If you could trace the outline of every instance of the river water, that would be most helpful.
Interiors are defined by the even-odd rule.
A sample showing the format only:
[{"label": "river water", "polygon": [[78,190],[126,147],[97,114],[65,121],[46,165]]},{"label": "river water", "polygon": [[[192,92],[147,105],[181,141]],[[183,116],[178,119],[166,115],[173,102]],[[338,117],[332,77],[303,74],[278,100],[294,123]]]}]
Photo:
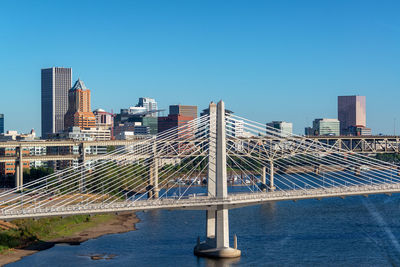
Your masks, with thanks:
[{"label": "river water", "polygon": [[[205,211],[154,211],[137,213],[141,221],[137,225],[137,231],[108,235],[85,242],[78,246],[58,245],[6,266],[210,266],[376,266],[400,266],[400,195],[378,195],[367,197],[349,197],[345,199],[335,198],[317,200],[285,201],[231,210],[229,215],[231,238],[235,232],[238,237],[238,246],[242,251],[242,258],[231,261],[218,261],[195,257],[192,250],[196,242],[197,236],[204,237],[205,231]],[[95,254],[117,255],[112,260],[92,260],[89,256]]]}]

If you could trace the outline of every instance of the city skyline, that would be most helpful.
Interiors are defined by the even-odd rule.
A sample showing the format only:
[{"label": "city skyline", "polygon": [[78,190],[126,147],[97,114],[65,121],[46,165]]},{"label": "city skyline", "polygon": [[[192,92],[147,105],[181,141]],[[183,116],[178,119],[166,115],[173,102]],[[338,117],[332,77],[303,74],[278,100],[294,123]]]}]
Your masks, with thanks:
[{"label": "city skyline", "polygon": [[[366,97],[358,95],[349,95],[347,96],[337,96],[337,119],[333,119],[341,123],[345,124],[349,126],[353,126],[357,125],[365,128],[366,124]],[[57,85],[56,77],[58,75],[58,79],[62,78],[62,82],[64,82],[65,75],[63,72],[67,73],[67,77],[72,77],[72,68],[51,67],[40,70],[42,71],[42,125],[47,123],[43,123],[43,105],[46,101],[43,102],[43,81],[49,78],[49,77],[54,80],[53,83]],[[164,110],[159,110],[157,106],[157,102],[155,98],[145,97],[142,96],[138,98],[140,102],[134,108],[141,107],[148,111],[154,110],[154,111],[158,110],[164,114]],[[90,91],[79,78],[70,89],[67,89],[70,95],[72,91],[76,91],[76,87],[77,88],[84,93],[88,93],[88,99],[84,101],[88,101],[85,105],[89,106],[85,106],[81,103],[85,108],[89,110],[92,115],[94,123],[95,119],[90,107]],[[195,110],[192,116],[195,119],[198,115],[198,106],[194,105],[170,104],[169,107],[169,114],[178,114],[181,107],[184,110],[188,109],[188,111],[194,108]],[[356,121],[350,122],[339,120],[340,117],[344,118],[350,116],[355,116],[356,113],[352,113],[357,109],[361,108],[361,114],[357,115],[357,118],[351,118]],[[340,135],[358,135],[356,132],[352,133],[347,133],[341,125],[340,127],[340,131],[345,131]],[[53,132],[55,133],[59,133],[66,130],[71,127],[67,127],[64,125],[64,129]],[[4,125],[4,115],[1,114],[3,122],[3,131],[6,132]],[[349,110],[343,110],[343,103],[346,103],[345,106],[347,105]],[[311,135],[306,131],[312,128],[308,127],[305,127],[306,135]],[[71,107],[72,109],[71,103],[67,104],[68,113]],[[59,105],[55,104],[53,108],[59,109]],[[64,118],[71,117],[67,112]],[[371,135],[371,129],[367,128],[370,131],[365,134]],[[52,72],[52,78],[48,75],[46,76],[47,71],[50,75]],[[294,124],[290,122],[289,123],[291,126],[291,130]],[[58,100],[61,104],[62,108],[65,105]],[[155,113],[148,116],[152,117],[155,116]],[[361,99],[362,104],[360,107],[359,101]],[[58,90],[56,85],[54,88],[53,90]],[[69,102],[71,102],[71,94],[69,97]],[[314,122],[319,120],[323,120],[316,118]],[[303,135],[304,134],[298,133],[293,134]],[[356,99],[357,101],[357,105],[354,104]],[[82,97],[77,97],[72,97],[78,99]],[[68,121],[64,119],[64,124]],[[89,127],[96,127],[93,123],[93,125]],[[395,133],[395,124],[394,126],[394,135]],[[345,98],[347,102],[343,102]],[[42,139],[46,137],[42,135]],[[97,109],[102,110],[101,107]],[[268,125],[271,123],[265,123]],[[334,135],[339,135],[338,133]],[[292,133],[292,130],[289,131]]]},{"label": "city skyline", "polygon": [[[357,98],[362,97],[364,102],[364,121],[366,120],[365,115],[365,108],[366,110],[365,101],[365,96],[359,96],[359,94],[355,95],[339,96],[337,96],[337,104],[336,102],[337,109],[336,116],[335,118],[339,119],[339,99],[342,98]],[[201,109],[201,108],[196,105],[176,104],[171,104],[171,103],[166,105],[168,106],[171,113],[171,107],[180,107],[178,106],[187,107],[193,107],[191,106]],[[140,96],[138,96],[139,102],[140,103],[135,106],[137,107],[144,104],[140,104],[142,100],[142,102],[152,100],[150,101],[155,101],[156,98],[152,98],[147,96],[146,97]],[[48,68],[46,68],[42,69],[42,77],[43,75],[43,71],[47,71],[61,69],[65,69],[71,72],[72,75],[72,68],[52,67]],[[295,125],[295,129],[300,131],[299,132],[293,132],[293,134],[302,135],[304,134],[304,126],[305,128],[309,127],[307,125],[301,126],[303,131],[302,133],[299,129],[299,125]],[[79,77],[78,79],[75,83],[75,85],[71,87],[68,91],[73,89],[76,84],[80,82],[81,83],[83,83],[80,79]],[[155,109],[153,110],[158,110],[157,105],[158,100],[156,101],[154,105]],[[4,132],[5,132],[9,130],[16,130],[14,129],[9,129],[4,126]],[[166,107],[166,109],[159,110],[164,114],[165,110],[168,110]],[[102,109],[102,107],[96,107],[96,109]],[[146,106],[146,109],[149,109],[150,106]],[[378,135],[378,133],[373,131],[374,134]],[[395,134],[396,129],[394,128],[393,130]],[[119,111],[117,110],[116,109],[115,114]],[[389,133],[385,135],[391,135],[391,133]],[[34,129],[34,126],[29,129]],[[19,132],[23,133],[25,132],[21,131]],[[383,134],[380,131],[379,134]],[[134,104],[131,105],[134,106]],[[317,116],[316,119],[318,119]]]},{"label": "city skyline", "polygon": [[[160,108],[164,109],[173,104],[196,105],[202,110],[212,101],[223,99],[236,114],[264,122],[279,120],[293,122],[293,133],[301,134],[314,118],[337,118],[336,97],[340,95],[363,95],[368,98],[367,125],[375,133],[393,134],[395,118],[399,130],[400,112],[397,108],[397,100],[400,96],[398,70],[400,40],[398,35],[400,23],[397,12],[399,4],[395,2],[383,4],[366,0],[362,4],[341,2],[333,4],[314,2],[285,4],[256,1],[249,6],[233,0],[228,9],[223,3],[201,2],[172,4],[160,2],[151,9],[147,4],[123,2],[120,6],[99,1],[94,11],[88,2],[80,3],[80,8],[86,15],[86,21],[73,21],[68,18],[74,12],[75,6],[65,2],[59,2],[55,5],[44,3],[36,4],[26,1],[22,10],[18,4],[11,2],[2,2],[3,9],[9,11],[2,14],[0,32],[5,41],[0,44],[3,54],[0,75],[3,87],[0,105],[6,119],[6,130],[16,130],[27,133],[32,127],[40,134],[40,69],[55,66],[73,67],[75,80],[80,77],[92,88],[92,109],[101,108],[110,111],[135,105],[138,97],[147,96],[157,99]],[[48,16],[48,20],[40,20],[43,14]],[[60,23],[64,20],[69,20],[68,26]],[[16,105],[13,99],[18,99],[20,105]],[[109,20],[103,21],[106,13]]]}]

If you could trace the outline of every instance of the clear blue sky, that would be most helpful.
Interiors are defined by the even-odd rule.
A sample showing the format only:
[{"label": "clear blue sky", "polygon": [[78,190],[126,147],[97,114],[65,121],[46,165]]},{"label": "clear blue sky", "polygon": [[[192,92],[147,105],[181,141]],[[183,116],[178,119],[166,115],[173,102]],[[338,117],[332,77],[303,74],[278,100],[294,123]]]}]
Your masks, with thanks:
[{"label": "clear blue sky", "polygon": [[400,1],[394,1],[215,1],[98,1],[33,1],[1,0],[0,5],[0,112],[6,114],[6,129],[15,129],[26,132],[34,127],[40,134],[40,69],[53,66],[73,67],[73,79],[81,78],[92,91],[92,109],[99,108],[116,111],[136,104],[139,96],[155,97],[161,108],[167,108],[169,104],[193,104],[203,108],[212,100],[224,99],[228,107],[238,114],[263,123],[273,120],[286,120],[294,123],[294,133],[300,133],[317,117],[337,118],[337,96],[358,94],[367,96],[367,123],[374,133],[393,133],[394,118],[397,118],[397,130],[400,134]]}]

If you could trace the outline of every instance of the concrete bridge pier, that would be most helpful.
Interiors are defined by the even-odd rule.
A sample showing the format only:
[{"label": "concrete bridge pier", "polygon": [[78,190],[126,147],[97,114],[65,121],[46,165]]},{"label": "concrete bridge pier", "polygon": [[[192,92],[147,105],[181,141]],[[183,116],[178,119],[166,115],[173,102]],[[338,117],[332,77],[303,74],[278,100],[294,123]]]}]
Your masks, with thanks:
[{"label": "concrete bridge pier", "polygon": [[157,157],[157,145],[155,141],[155,139],[153,145],[152,149],[153,151],[153,157],[149,160],[151,160],[151,162],[149,170],[149,183],[147,188],[148,194],[148,199],[157,199],[159,196],[159,188],[158,184],[159,180],[158,169],[158,165],[159,161]]},{"label": "concrete bridge pier", "polygon": [[266,168],[264,165],[262,168],[262,184],[263,188],[262,186],[262,191],[265,192],[267,191],[266,182]]},{"label": "concrete bridge pier", "polygon": [[81,171],[81,178],[79,181],[79,192],[84,193],[85,182],[85,178],[86,164],[85,165],[86,159],[86,149],[83,143],[82,142],[79,146],[79,150],[80,156],[78,161],[80,165]]},{"label": "concrete bridge pier", "polygon": [[146,187],[146,191],[148,191],[147,193],[147,197],[148,199],[152,199],[153,198],[154,186],[154,180],[153,176],[154,172],[154,168],[151,166],[149,169],[149,177],[148,186]]},{"label": "concrete bridge pier", "polygon": [[320,173],[320,165],[315,165],[314,168],[314,173],[317,175],[321,174]]},{"label": "concrete bridge pier", "polygon": [[15,186],[17,190],[23,190],[23,150],[21,146],[20,146],[16,148],[16,154],[18,158],[16,161],[15,168]]},{"label": "concrete bridge pier", "polygon": [[[221,100],[216,107],[214,103],[210,103],[210,128],[209,151],[208,187],[208,193],[209,197],[215,197],[219,199],[224,199],[228,197],[227,186],[226,153],[225,110],[224,104]],[[203,242],[198,241],[194,249],[194,254],[198,256],[217,258],[235,258],[241,256],[241,251],[237,249],[237,244],[233,249],[229,245],[229,213],[228,208],[223,205],[220,205],[211,209],[207,210],[207,221],[206,226],[207,239]],[[216,116],[216,126],[214,125],[215,121]],[[214,135],[216,129],[216,137]],[[215,110],[217,111],[215,115]]]},{"label": "concrete bridge pier", "polygon": [[207,241],[215,239],[215,230],[216,220],[215,222],[216,216],[216,211],[211,209],[210,210],[206,210],[206,235]]},{"label": "concrete bridge pier", "polygon": [[20,165],[18,161],[16,162],[15,171],[15,187],[18,191],[20,188],[20,170],[19,165]]},{"label": "concrete bridge pier", "polygon": [[153,170],[153,180],[154,184],[153,191],[153,198],[158,199],[156,198],[160,198],[159,197],[158,175],[158,159],[156,158],[154,159]]},{"label": "concrete bridge pier", "polygon": [[236,258],[241,256],[241,251],[237,249],[237,238],[235,234],[234,239],[234,248],[230,247],[229,236],[229,209],[222,205],[215,210],[207,210],[207,237],[205,241],[200,243],[200,239],[194,249],[194,254],[198,256],[204,257],[217,258]]},{"label": "concrete bridge pier", "polygon": [[277,188],[274,185],[274,163],[272,159],[270,161],[270,191],[273,191]]}]

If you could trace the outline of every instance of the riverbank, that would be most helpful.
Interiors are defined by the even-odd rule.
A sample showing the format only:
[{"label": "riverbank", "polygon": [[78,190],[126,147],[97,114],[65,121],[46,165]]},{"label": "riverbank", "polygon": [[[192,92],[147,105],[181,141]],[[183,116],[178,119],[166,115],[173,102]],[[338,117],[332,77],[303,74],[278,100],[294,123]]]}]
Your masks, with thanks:
[{"label": "riverbank", "polygon": [[[77,245],[90,239],[96,238],[108,234],[124,233],[135,230],[135,225],[139,220],[134,213],[122,213],[117,215],[109,214],[90,216],[71,216],[64,218],[44,218],[35,221],[31,219],[13,221],[10,223],[18,228],[6,230],[2,230],[2,241],[8,237],[5,237],[6,232],[10,232],[9,236],[16,238],[20,238],[14,242],[19,242],[23,239],[20,245],[18,243],[14,248],[4,249],[0,255],[0,266],[20,260],[24,257],[52,247],[57,244],[64,243],[73,245]],[[14,234],[18,233],[19,237]]]}]

